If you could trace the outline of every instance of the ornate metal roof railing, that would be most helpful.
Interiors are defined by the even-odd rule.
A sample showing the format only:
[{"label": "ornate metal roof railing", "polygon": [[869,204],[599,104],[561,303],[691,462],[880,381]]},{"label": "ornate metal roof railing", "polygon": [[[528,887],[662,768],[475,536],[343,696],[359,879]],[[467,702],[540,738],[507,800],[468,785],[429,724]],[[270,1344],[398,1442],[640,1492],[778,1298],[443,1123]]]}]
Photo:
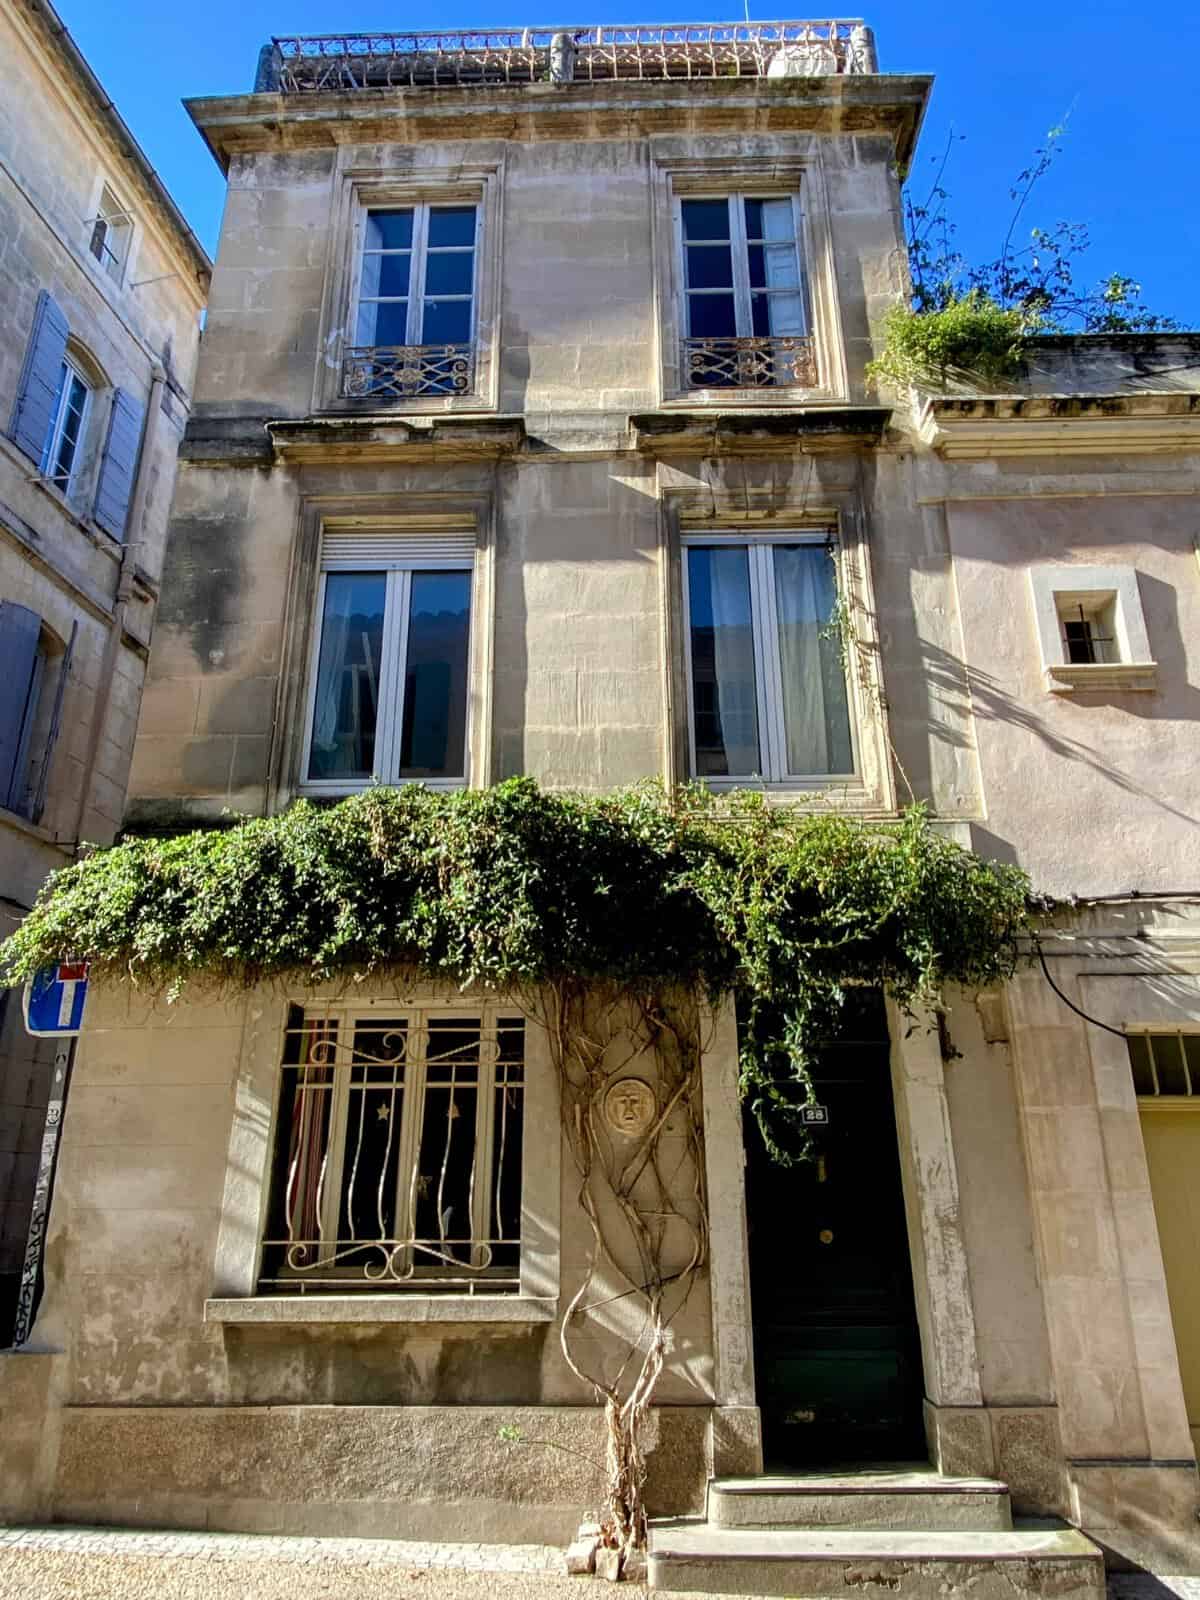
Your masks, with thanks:
[{"label": "ornate metal roof railing", "polygon": [[877,72],[873,34],[858,18],[800,21],[609,26],[275,37],[263,52],[256,88],[285,94],[397,87],[440,87],[624,79],[667,79],[858,74]]},{"label": "ornate metal roof railing", "polygon": [[688,388],[710,388],[815,387],[818,382],[814,340],[799,336],[757,337],[685,338],[682,343],[684,381]]},{"label": "ornate metal roof railing", "polygon": [[426,396],[470,394],[474,381],[474,346],[470,344],[435,345],[379,347],[348,347],[343,351],[341,393],[344,398],[374,397],[384,399],[414,398]]}]

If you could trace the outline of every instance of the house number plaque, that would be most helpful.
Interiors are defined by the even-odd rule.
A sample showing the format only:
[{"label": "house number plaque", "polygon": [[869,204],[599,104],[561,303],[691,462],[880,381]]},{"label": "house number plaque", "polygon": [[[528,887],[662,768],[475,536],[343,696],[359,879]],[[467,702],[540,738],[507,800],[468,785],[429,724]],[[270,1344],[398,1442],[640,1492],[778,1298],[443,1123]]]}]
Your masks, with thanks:
[{"label": "house number plaque", "polygon": [[604,1099],[604,1113],[609,1126],[615,1131],[628,1137],[638,1136],[649,1128],[657,1112],[656,1098],[649,1084],[640,1079],[630,1077],[618,1081],[609,1088]]}]

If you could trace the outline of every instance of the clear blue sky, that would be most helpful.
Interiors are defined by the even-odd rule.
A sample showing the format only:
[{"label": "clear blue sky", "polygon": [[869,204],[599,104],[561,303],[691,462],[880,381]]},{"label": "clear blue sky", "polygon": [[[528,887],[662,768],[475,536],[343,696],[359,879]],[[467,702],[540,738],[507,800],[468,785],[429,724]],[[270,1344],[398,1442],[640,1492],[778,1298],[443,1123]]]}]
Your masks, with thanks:
[{"label": "clear blue sky", "polygon": [[[1090,280],[1118,270],[1139,279],[1152,309],[1200,327],[1200,119],[1196,114],[1196,83],[1200,65],[1200,5],[1184,0],[1158,13],[1131,0],[1003,0],[873,0],[863,14],[876,31],[882,70],[933,73],[936,84],[914,170],[914,188],[929,179],[951,125],[960,134],[946,178],[966,254],[998,255],[1009,214],[1008,187],[1044,135],[1071,108],[1064,150],[1028,211],[1029,221],[1047,225],[1060,217],[1088,223],[1093,242],[1084,273]],[[739,14],[662,1],[614,9],[613,0],[578,8],[479,0],[443,0],[428,11],[376,1],[353,6],[320,0],[212,0],[196,5],[139,0],[55,0],[64,20],[210,253],[215,252],[223,194],[221,176],[179,103],[186,96],[244,92],[252,86],[258,49],[272,34],[399,29],[724,19]],[[752,1],[751,18],[813,14],[814,7],[766,8]]]}]

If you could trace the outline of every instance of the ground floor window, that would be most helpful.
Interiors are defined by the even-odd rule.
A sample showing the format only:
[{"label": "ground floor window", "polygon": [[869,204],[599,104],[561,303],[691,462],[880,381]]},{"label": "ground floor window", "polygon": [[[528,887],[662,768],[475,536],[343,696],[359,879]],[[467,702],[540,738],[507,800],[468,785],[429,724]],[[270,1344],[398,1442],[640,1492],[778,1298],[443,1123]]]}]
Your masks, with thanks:
[{"label": "ground floor window", "polygon": [[289,1008],[279,1090],[271,1197],[259,1285],[263,1292],[518,1292],[520,1258],[525,1033],[523,1020],[490,1005],[461,1011],[336,1007],[312,1011]]}]

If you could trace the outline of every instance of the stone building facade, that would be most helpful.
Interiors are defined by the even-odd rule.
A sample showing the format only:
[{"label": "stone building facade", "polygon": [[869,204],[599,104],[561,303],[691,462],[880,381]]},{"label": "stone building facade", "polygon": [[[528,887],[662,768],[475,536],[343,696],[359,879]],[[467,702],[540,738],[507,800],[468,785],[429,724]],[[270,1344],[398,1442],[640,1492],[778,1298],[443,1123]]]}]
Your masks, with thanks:
[{"label": "stone building facade", "polygon": [[[6,68],[0,99],[0,429],[0,872],[0,932],[10,933],[50,872],[71,859],[81,840],[110,843],[120,823],[157,598],[177,449],[188,416],[190,390],[210,267],[208,259],[50,5],[29,0],[0,6],[0,36]],[[53,1047],[25,1036],[17,994],[0,1001],[0,1340],[7,1343],[25,1248],[48,1094],[55,1068]]]},{"label": "stone building facade", "polygon": [[[1061,911],[1003,993],[948,995],[940,1026],[914,1029],[870,1004],[823,1081],[830,1118],[820,1161],[796,1175],[770,1169],[741,1128],[733,1015],[709,1018],[703,1072],[706,1188],[714,1199],[710,1270],[675,1329],[650,1448],[651,1500],[662,1511],[702,1511],[708,1479],[783,1464],[927,1458],[941,1474],[1004,1480],[1017,1511],[1067,1518],[1120,1558],[1195,1571],[1200,1338],[1194,1260],[1200,1097],[1200,845],[1193,786],[1200,595],[1195,539],[1200,339],[1038,340],[1020,394],[885,402],[864,381],[882,315],[906,287],[897,172],[910,160],[930,80],[878,72],[864,31],[799,25],[786,39],[754,27],[671,42],[671,31],[549,39],[275,45],[253,93],[189,105],[230,186],[134,763],[128,824],[176,828],[394,781],[481,785],[526,772],[551,785],[594,789],[650,777],[766,787],[771,801],[885,819],[915,795],[961,843],[1023,865]],[[565,1536],[597,1487],[588,1463],[549,1448],[599,1438],[599,1417],[560,1358],[555,1331],[578,1281],[587,1232],[562,1153],[545,1043],[527,1022],[519,1048],[505,998],[376,983],[353,991],[261,991],[158,1005],[129,992],[93,995],[68,1118],[38,1326],[0,1375],[17,1428],[0,1474],[4,1505],[30,1515],[268,1529],[519,1538]],[[474,1062],[475,1137],[520,1223],[473,1217],[466,1252],[384,1290],[354,1269],[350,1159],[376,1160],[347,1131],[377,1113],[365,1071],[392,1063],[382,1036],[407,1030],[422,1077],[403,1114],[395,1237],[420,1242],[425,1132],[450,1127],[434,1093],[451,1047]],[[496,1142],[520,1063],[524,1148]],[[829,639],[836,591],[853,632],[845,664]],[[314,1080],[334,1111],[311,1111]]]}]

